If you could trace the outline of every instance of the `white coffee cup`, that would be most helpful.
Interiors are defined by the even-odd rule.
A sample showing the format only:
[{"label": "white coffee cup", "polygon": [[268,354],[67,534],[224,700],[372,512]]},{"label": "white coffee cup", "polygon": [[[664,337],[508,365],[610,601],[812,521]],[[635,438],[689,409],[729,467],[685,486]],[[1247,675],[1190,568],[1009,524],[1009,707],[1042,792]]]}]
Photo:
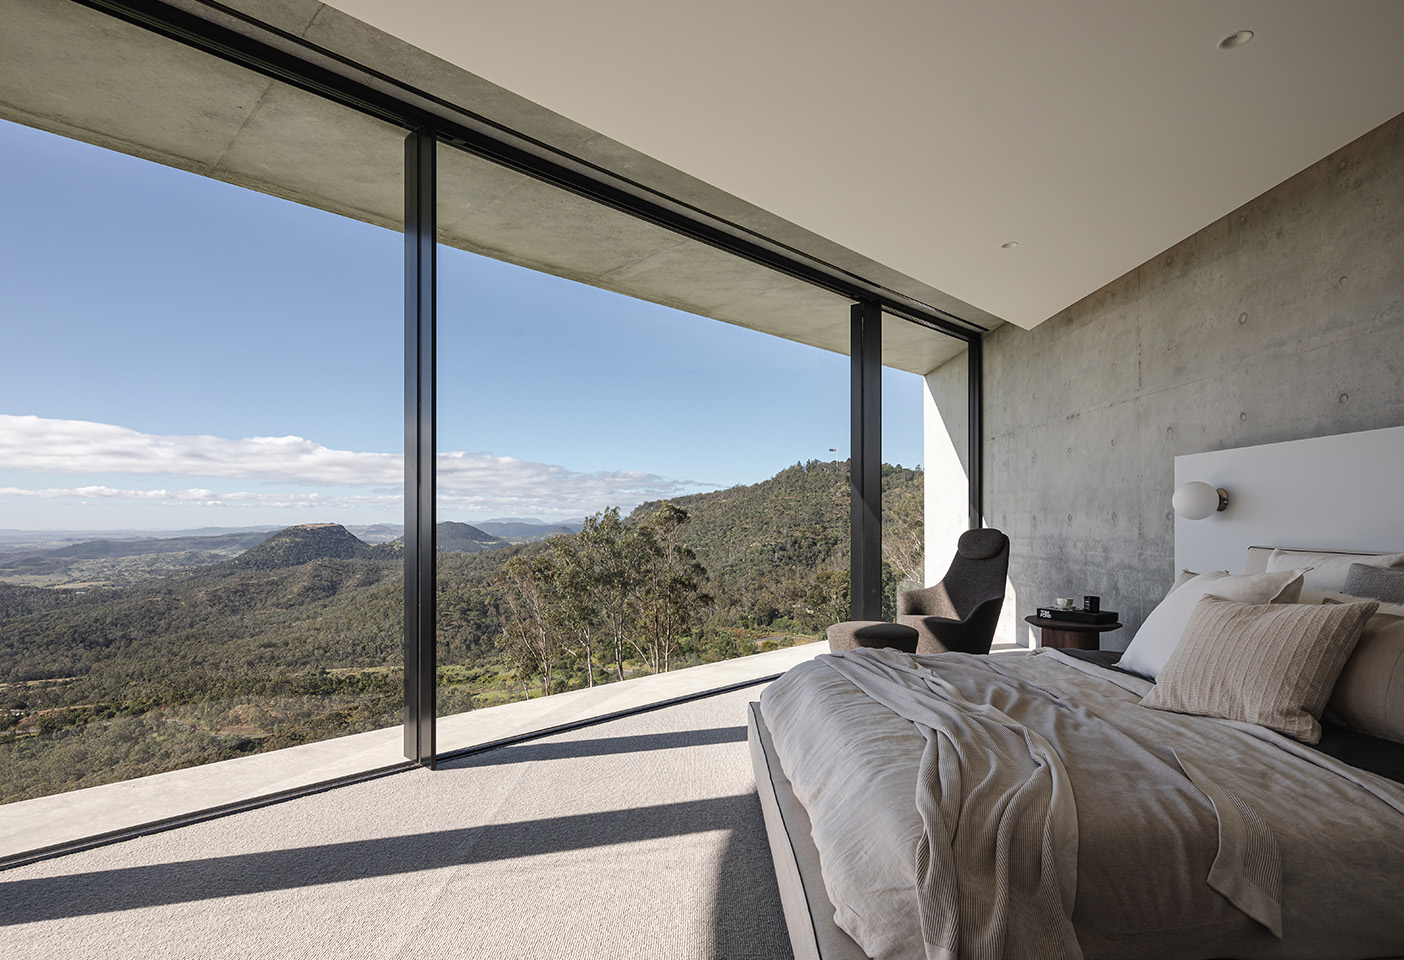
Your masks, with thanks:
[{"label": "white coffee cup", "polygon": [[1060,597],[1056,599],[1056,606],[1061,609],[1071,609],[1074,605],[1074,598],[1068,597]]}]

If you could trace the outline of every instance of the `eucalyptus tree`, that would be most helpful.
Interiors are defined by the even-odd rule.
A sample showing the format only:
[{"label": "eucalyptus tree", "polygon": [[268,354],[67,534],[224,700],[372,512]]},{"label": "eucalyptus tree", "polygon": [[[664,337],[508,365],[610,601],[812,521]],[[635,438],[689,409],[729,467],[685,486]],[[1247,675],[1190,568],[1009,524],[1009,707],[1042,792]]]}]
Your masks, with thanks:
[{"label": "eucalyptus tree", "polygon": [[850,571],[829,569],[817,572],[813,579],[807,599],[810,610],[817,617],[820,624],[829,624],[847,621],[850,617]]},{"label": "eucalyptus tree", "polygon": [[523,682],[532,675],[539,675],[543,695],[551,694],[552,675],[560,654],[559,630],[552,611],[554,590],[549,557],[541,553],[535,557],[515,556],[503,566],[497,578],[502,598],[501,616],[503,629],[498,642],[518,669]]},{"label": "eucalyptus tree", "polygon": [[589,558],[574,536],[555,535],[546,542],[554,590],[554,618],[562,627],[565,652],[576,660],[585,662],[588,686],[595,686],[595,644],[604,627],[604,614],[597,602],[597,594]]},{"label": "eucalyptus tree", "polygon": [[924,491],[921,472],[892,469],[883,477],[882,560],[891,566],[897,580],[924,583]]},{"label": "eucalyptus tree", "polygon": [[701,589],[708,574],[692,549],[679,542],[679,529],[690,520],[688,512],[670,502],[664,502],[656,512],[637,528],[638,549],[637,554],[642,562],[640,588],[636,597],[641,633],[637,633],[636,648],[655,673],[669,670],[671,657],[681,636],[690,631],[697,613],[713,599]]},{"label": "eucalyptus tree", "polygon": [[582,584],[600,612],[606,642],[610,645],[617,679],[624,679],[624,655],[632,621],[631,599],[639,579],[637,533],[621,523],[618,507],[611,507],[585,520],[577,539],[584,568]]}]

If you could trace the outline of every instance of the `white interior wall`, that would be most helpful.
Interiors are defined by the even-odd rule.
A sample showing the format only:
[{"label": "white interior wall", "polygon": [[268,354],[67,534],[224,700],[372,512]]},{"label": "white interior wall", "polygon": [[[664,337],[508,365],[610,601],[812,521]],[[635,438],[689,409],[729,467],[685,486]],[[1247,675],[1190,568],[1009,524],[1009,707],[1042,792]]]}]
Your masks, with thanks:
[{"label": "white interior wall", "polygon": [[923,420],[924,438],[924,490],[925,510],[924,525],[926,586],[939,582],[948,567],[959,537],[968,527],[968,475],[967,471],[968,435],[965,412],[968,380],[965,353],[925,377]]},{"label": "white interior wall", "polygon": [[[925,376],[924,409],[925,576],[927,586],[936,583],[943,577],[955,552],[959,537],[969,526],[968,467],[968,356],[964,352]],[[1005,601],[995,638],[996,643],[1033,644],[1035,631],[1017,618],[1018,604],[1012,583],[1007,583]]]},{"label": "white interior wall", "polygon": [[1227,490],[1229,507],[1203,520],[1174,519],[1176,569],[1241,571],[1247,548],[1255,545],[1309,547],[1376,552],[1404,552],[1404,508],[1401,504],[1401,479],[1404,475],[1404,426],[1181,455],[1174,458],[1174,485],[1199,480]]}]

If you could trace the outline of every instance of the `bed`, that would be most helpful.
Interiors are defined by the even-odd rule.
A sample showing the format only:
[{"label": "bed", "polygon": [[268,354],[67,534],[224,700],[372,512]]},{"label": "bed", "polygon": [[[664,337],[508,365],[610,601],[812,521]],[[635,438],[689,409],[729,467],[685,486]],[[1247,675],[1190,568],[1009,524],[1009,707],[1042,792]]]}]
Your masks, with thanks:
[{"label": "bed", "polygon": [[[1189,960],[1220,958],[1399,958],[1404,945],[1404,609],[1343,592],[1344,579],[1365,560],[1371,584],[1404,558],[1253,548],[1242,575],[1182,576],[1125,653],[1132,667],[1154,662],[1153,680],[1119,665],[1114,654],[1042,650],[1010,654],[914,656],[891,650],[848,651],[802,664],[768,687],[748,717],[751,752],[791,940],[798,959],[1063,957]],[[1232,666],[1260,686],[1265,672],[1286,680],[1288,707],[1253,693],[1247,707],[1221,708],[1215,697],[1244,697],[1223,679],[1224,664],[1256,643],[1274,646]]]}]

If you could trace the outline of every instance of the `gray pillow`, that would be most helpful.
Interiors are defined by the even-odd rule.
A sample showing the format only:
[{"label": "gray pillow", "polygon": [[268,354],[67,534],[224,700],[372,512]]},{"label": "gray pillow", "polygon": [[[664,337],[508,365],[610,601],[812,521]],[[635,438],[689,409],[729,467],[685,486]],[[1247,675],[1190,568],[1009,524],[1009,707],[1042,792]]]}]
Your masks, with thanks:
[{"label": "gray pillow", "polygon": [[1350,595],[1375,599],[1390,603],[1404,603],[1404,570],[1391,569],[1360,563],[1353,563],[1349,566],[1343,592]]},{"label": "gray pillow", "polygon": [[1388,554],[1368,555],[1341,553],[1309,553],[1302,551],[1275,549],[1269,557],[1266,566],[1267,571],[1295,569],[1305,569],[1303,591],[1308,594],[1342,590],[1350,566],[1355,563],[1363,563],[1384,568],[1399,568],[1404,565],[1404,554]]}]

